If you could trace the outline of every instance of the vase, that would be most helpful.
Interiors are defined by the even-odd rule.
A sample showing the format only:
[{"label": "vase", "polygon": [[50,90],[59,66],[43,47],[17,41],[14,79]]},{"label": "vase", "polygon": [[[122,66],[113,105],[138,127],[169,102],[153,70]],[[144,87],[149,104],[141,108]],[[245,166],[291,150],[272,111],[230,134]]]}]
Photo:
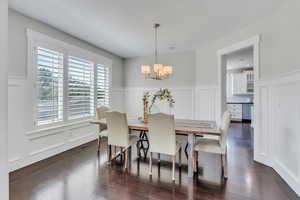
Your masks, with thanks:
[{"label": "vase", "polygon": [[146,124],[148,121],[148,101],[146,100],[147,101],[143,101],[143,120]]}]

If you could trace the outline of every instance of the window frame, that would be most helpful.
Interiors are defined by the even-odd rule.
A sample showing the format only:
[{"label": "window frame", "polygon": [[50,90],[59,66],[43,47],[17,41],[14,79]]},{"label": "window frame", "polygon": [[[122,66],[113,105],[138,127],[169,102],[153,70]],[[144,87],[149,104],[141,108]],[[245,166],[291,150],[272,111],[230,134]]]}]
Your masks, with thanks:
[{"label": "window frame", "polygon": [[[31,129],[36,130],[60,126],[63,126],[68,123],[80,122],[85,121],[94,117],[96,112],[97,100],[97,79],[96,72],[98,63],[105,66],[109,68],[109,106],[111,106],[112,76],[112,60],[110,59],[76,46],[67,43],[53,38],[41,33],[34,31],[30,29],[26,29],[27,41],[27,75],[28,79],[31,83],[32,87],[31,91],[32,101],[32,115],[31,117],[32,125]],[[37,126],[36,120],[37,118],[37,111],[36,107],[37,103],[37,88],[36,84],[37,78],[37,61],[36,48],[41,47],[55,51],[57,51],[63,54],[63,120],[59,122],[55,122],[43,125]],[[69,65],[68,60],[69,56],[73,56],[88,60],[93,62],[94,78],[94,115],[90,117],[86,117],[75,119],[70,120],[68,116],[68,95],[69,89],[68,85],[69,77],[68,79],[69,73],[68,74]]]},{"label": "window frame", "polygon": [[98,91],[98,81],[97,79],[98,75],[98,71],[97,67],[98,65],[102,65],[106,68],[108,68],[109,73],[108,80],[109,78],[108,83],[108,105],[104,105],[107,106],[111,107],[109,106],[111,106],[112,90],[111,86],[112,76],[112,68],[110,66],[106,66],[105,64],[96,63],[94,67],[96,68],[94,70],[95,74],[94,72],[95,84],[96,88],[95,89],[96,94],[95,97],[95,107],[99,106],[98,105],[98,100],[97,96],[98,92],[97,89]]}]

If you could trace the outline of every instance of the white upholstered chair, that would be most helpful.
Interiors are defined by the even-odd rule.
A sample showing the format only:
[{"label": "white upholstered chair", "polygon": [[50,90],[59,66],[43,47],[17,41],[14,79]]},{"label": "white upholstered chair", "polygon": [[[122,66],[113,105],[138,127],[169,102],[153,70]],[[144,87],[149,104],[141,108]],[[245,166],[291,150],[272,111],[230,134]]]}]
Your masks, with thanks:
[{"label": "white upholstered chair", "polygon": [[194,168],[195,166],[196,160],[198,160],[198,152],[204,152],[208,153],[219,154],[221,157],[222,170],[224,178],[227,178],[227,139],[228,131],[231,119],[231,115],[229,111],[227,111],[223,113],[221,125],[220,127],[221,133],[221,137],[220,135],[219,140],[214,139],[202,138],[197,140],[194,146]]},{"label": "white upholstered chair", "polygon": [[134,135],[130,135],[128,126],[126,113],[122,113],[114,111],[115,112],[106,112],[106,116],[108,135],[108,146],[109,144],[108,153],[108,157],[109,163],[111,160],[111,154],[112,156],[111,145],[116,146],[121,148],[121,156],[123,153],[124,150],[125,152],[125,161],[124,168],[126,169],[128,166],[128,151],[131,146],[137,142],[137,137]]},{"label": "white upholstered chair", "polygon": [[160,154],[164,154],[172,156],[172,180],[175,181],[175,165],[176,153],[179,152],[179,164],[181,167],[181,148],[180,143],[176,142],[175,123],[174,116],[161,113],[156,113],[158,114],[153,114],[149,115],[149,119],[148,123],[149,127],[149,135],[150,151],[149,174],[151,177],[152,173],[152,154],[157,152],[160,157]]},{"label": "white upholstered chair", "polygon": [[[103,137],[107,137],[108,132],[107,131],[107,126],[105,125],[101,125],[100,124],[99,129],[97,133],[98,137],[98,153],[100,153],[100,150],[101,140]],[[99,120],[105,119],[105,113],[110,110],[110,108],[105,106],[98,106],[96,109],[96,119]]]}]

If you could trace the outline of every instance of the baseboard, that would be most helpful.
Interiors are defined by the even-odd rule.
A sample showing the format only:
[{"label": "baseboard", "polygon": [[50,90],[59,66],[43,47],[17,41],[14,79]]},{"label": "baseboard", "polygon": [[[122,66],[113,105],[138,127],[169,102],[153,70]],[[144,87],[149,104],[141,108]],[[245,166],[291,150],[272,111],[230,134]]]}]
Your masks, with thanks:
[{"label": "baseboard", "polygon": [[41,161],[61,153],[77,147],[81,145],[92,141],[96,139],[96,135],[94,133],[90,133],[85,135],[65,142],[61,142],[56,144],[51,145],[42,149],[28,153],[28,155],[21,157],[14,158],[9,160],[9,171],[12,172],[14,171],[25,167]]},{"label": "baseboard", "polygon": [[93,139],[92,141],[86,142],[78,146],[74,147],[62,152],[39,161],[33,163],[23,167],[16,170],[14,170],[9,173],[10,181],[11,182],[17,179],[27,175],[27,174],[32,173],[44,167],[46,167],[50,164],[66,156],[68,156],[72,153],[82,149],[83,148],[97,142]]}]

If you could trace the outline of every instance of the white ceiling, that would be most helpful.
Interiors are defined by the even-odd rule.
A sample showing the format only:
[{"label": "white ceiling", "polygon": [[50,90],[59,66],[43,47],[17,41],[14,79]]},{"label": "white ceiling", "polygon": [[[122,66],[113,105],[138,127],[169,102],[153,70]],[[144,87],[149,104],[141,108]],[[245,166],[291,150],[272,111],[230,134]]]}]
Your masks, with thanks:
[{"label": "white ceiling", "polygon": [[[148,55],[153,53],[153,31],[152,27],[153,23],[158,22],[162,24],[159,34],[159,47],[160,52],[167,53],[171,51],[181,51],[192,50],[204,43],[208,41],[217,39],[233,31],[260,20],[261,18],[269,15],[277,9],[284,0],[227,0],[223,1],[217,0],[9,0],[10,7],[27,15],[42,21],[79,38],[123,57],[132,57],[144,55]],[[169,50],[170,46],[176,46],[175,50]]]}]

